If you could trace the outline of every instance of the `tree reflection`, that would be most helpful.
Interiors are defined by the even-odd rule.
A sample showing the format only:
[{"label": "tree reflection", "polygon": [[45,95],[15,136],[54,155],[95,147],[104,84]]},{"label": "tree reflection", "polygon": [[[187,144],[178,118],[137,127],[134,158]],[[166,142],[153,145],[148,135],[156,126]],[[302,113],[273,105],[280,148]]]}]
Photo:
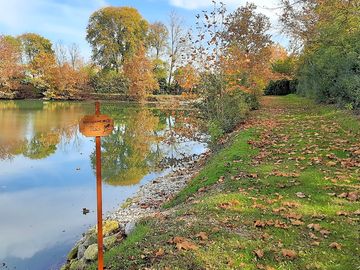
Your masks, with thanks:
[{"label": "tree reflection", "polygon": [[[103,177],[104,181],[112,185],[128,185],[137,183],[147,174],[155,169],[158,158],[160,157],[156,150],[151,147],[157,140],[155,131],[159,124],[159,118],[155,116],[148,110],[139,108],[141,109],[129,109],[123,110],[120,116],[116,112],[107,110],[108,114],[115,119],[115,128],[113,133],[106,137],[102,138],[102,159]],[[93,168],[95,168],[95,152],[91,157]]]},{"label": "tree reflection", "polygon": [[0,102],[0,122],[1,126],[0,139],[0,159],[10,159],[17,155],[23,155],[31,159],[43,159],[53,154],[57,150],[59,143],[63,141],[68,142],[76,136],[78,121],[84,113],[83,107],[80,103],[62,102],[21,101],[10,101],[8,102]]},{"label": "tree reflection", "polygon": [[[120,108],[116,106],[103,106],[102,112],[113,118],[115,122],[115,127],[114,131],[111,135],[102,138],[102,162],[103,178],[106,183],[113,185],[128,185],[138,183],[145,175],[171,167],[175,167],[184,162],[193,158],[189,150],[185,148],[181,143],[187,140],[193,140],[191,133],[195,134],[196,126],[182,122],[181,112],[177,121],[178,111],[166,111],[153,108],[151,109],[143,107],[139,108],[136,107]],[[91,156],[93,169],[95,170],[95,151]]]},{"label": "tree reflection", "polygon": [[38,133],[26,144],[23,150],[23,155],[31,159],[42,159],[47,157],[54,153],[57,149],[57,144],[59,143],[60,139],[60,134],[58,133]]}]

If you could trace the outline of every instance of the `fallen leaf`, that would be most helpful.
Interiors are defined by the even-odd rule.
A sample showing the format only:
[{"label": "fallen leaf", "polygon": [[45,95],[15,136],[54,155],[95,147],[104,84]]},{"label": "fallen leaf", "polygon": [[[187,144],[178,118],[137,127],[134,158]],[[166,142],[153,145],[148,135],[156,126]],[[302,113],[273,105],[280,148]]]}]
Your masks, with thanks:
[{"label": "fallen leaf", "polygon": [[324,236],[328,236],[331,232],[327,230],[320,230],[320,233]]},{"label": "fallen leaf", "polygon": [[286,229],[290,227],[287,225],[286,224],[286,223],[279,220],[275,220],[275,227],[278,228]]},{"label": "fallen leaf", "polygon": [[339,216],[348,216],[348,213],[343,211],[339,211],[335,213]]},{"label": "fallen leaf", "polygon": [[341,246],[342,248],[341,244],[336,243],[338,242],[334,242],[330,244],[329,247],[339,250],[341,250]]},{"label": "fallen leaf", "polygon": [[310,232],[309,234],[310,238],[315,240],[319,238],[315,235],[315,234]]},{"label": "fallen leaf", "polygon": [[274,226],[275,224],[276,223],[272,220],[268,220],[265,222],[267,226]]},{"label": "fallen leaf", "polygon": [[320,224],[310,224],[306,226],[310,229],[312,229],[316,231],[320,231],[321,229],[321,228]]},{"label": "fallen leaf", "polygon": [[302,198],[306,198],[306,195],[302,192],[297,192],[296,195],[297,197]]},{"label": "fallen leaf", "polygon": [[164,255],[165,253],[163,248],[160,248],[155,254],[156,257],[160,257]]},{"label": "fallen leaf", "polygon": [[305,225],[303,224],[305,223],[299,220],[291,220],[291,224],[295,226]]},{"label": "fallen leaf", "polygon": [[176,243],[174,244],[179,243],[184,241],[187,240],[183,237],[176,236],[176,237],[169,239],[167,242],[171,244]]},{"label": "fallen leaf", "polygon": [[225,178],[224,176],[220,176],[220,178],[218,180],[219,184],[220,183],[224,182]]},{"label": "fallen leaf", "polygon": [[271,236],[267,233],[265,233],[261,235],[261,239],[264,240],[266,240],[270,238]]},{"label": "fallen leaf", "polygon": [[349,201],[357,201],[359,199],[359,195],[358,192],[349,192],[347,197]]},{"label": "fallen leaf", "polygon": [[176,244],[176,248],[179,250],[197,250],[198,248],[195,244],[190,241],[186,240],[182,242]]},{"label": "fallen leaf", "polygon": [[332,167],[337,165],[337,162],[333,161],[330,161],[326,163],[327,166]]},{"label": "fallen leaf", "polygon": [[313,241],[310,245],[315,246],[319,246],[320,244],[321,243],[317,241]]},{"label": "fallen leaf", "polygon": [[275,208],[272,210],[274,214],[275,213],[279,213],[283,211],[284,211],[288,210],[284,207],[278,207],[280,208]]},{"label": "fallen leaf", "polygon": [[282,249],[282,254],[283,256],[288,258],[291,259],[295,259],[297,257],[297,253],[293,250],[286,249]]},{"label": "fallen leaf", "polygon": [[266,206],[262,204],[255,204],[251,206],[254,208],[262,209],[262,210],[266,209]]},{"label": "fallen leaf", "polygon": [[299,203],[295,202],[283,202],[282,205],[286,207],[293,208],[295,208],[299,206]]},{"label": "fallen leaf", "polygon": [[208,238],[207,234],[205,233],[207,232],[201,232],[197,234],[196,237],[200,238],[202,240],[207,240]]},{"label": "fallen leaf", "polygon": [[227,209],[234,206],[238,205],[241,203],[237,200],[233,200],[229,202],[226,202],[219,204],[219,207],[223,209]]},{"label": "fallen leaf", "polygon": [[262,258],[264,257],[264,251],[260,249],[255,250],[253,252],[255,253],[256,257],[261,259]]},{"label": "fallen leaf", "polygon": [[297,214],[292,212],[287,214],[286,214],[283,216],[289,219],[292,219],[299,220],[303,217],[302,216],[301,214]]},{"label": "fallen leaf", "polygon": [[266,225],[266,223],[260,220],[256,220],[254,223],[254,226],[257,227],[265,227]]},{"label": "fallen leaf", "polygon": [[348,195],[348,193],[342,193],[336,196],[339,198],[346,198]]}]

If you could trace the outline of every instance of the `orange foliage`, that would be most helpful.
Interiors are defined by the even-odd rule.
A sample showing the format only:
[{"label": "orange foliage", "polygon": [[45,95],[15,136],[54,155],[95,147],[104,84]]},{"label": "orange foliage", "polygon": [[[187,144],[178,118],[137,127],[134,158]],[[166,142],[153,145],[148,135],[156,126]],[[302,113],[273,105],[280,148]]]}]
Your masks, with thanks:
[{"label": "orange foliage", "polygon": [[280,45],[281,44],[275,44],[277,45],[272,45],[270,48],[271,55],[270,62],[272,63],[278,60],[284,60],[288,57],[288,53],[285,48]]},{"label": "orange foliage", "polygon": [[153,68],[151,61],[146,57],[146,53],[145,49],[142,45],[133,56],[132,58],[126,60],[123,68],[125,75],[128,79],[130,84],[129,87],[129,95],[141,101],[145,99],[148,94],[152,91],[159,88],[159,86],[155,78],[152,70]]},{"label": "orange foliage", "polygon": [[270,67],[270,50],[267,48],[262,51],[261,54],[252,55],[244,53],[242,50],[236,47],[232,47],[228,49],[228,55],[222,58],[221,61],[222,69],[226,75],[229,85],[229,90],[239,88],[245,92],[255,94],[260,94],[271,78],[272,74]]},{"label": "orange foliage", "polygon": [[22,69],[20,62],[20,53],[19,49],[8,41],[6,39],[4,36],[0,36],[0,88],[4,88],[8,90],[12,90],[12,89],[16,88],[17,81],[13,79],[17,78],[21,75]]},{"label": "orange foliage", "polygon": [[221,63],[222,69],[228,78],[229,86],[228,90],[239,88],[245,92],[255,94],[261,94],[263,90],[270,81],[280,79],[279,74],[273,72],[271,68],[271,64],[278,60],[285,60],[288,56],[287,51],[279,45],[271,45],[271,46],[264,48],[257,54],[252,54],[246,53],[237,47],[229,47],[226,56],[221,58]]},{"label": "orange foliage", "polygon": [[175,79],[181,87],[187,90],[189,90],[189,92],[192,92],[193,88],[199,83],[199,77],[197,72],[192,66],[188,64],[186,66],[178,68],[175,74]]},{"label": "orange foliage", "polygon": [[46,89],[46,92],[44,94],[46,98],[53,99],[73,99],[79,97],[80,91],[84,92],[87,87],[88,76],[86,72],[81,69],[77,70],[71,67],[69,63],[65,63],[59,67],[56,63],[54,55],[44,52],[40,52],[35,58],[31,65],[32,70],[35,78],[36,83]]}]

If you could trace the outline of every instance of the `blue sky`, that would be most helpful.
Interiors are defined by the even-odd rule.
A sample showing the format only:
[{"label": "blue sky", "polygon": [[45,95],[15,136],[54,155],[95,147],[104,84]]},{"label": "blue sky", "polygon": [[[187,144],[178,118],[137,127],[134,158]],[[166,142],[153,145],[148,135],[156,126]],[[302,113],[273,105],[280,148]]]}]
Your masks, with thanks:
[{"label": "blue sky", "polygon": [[[96,10],[102,7],[111,5],[116,6],[131,6],[137,8],[144,17],[150,22],[158,20],[168,23],[168,14],[174,9],[181,16],[188,27],[192,26],[195,21],[195,15],[201,10],[211,6],[211,0],[0,0],[0,34],[18,35],[25,32],[33,32],[38,33],[48,38],[54,43],[60,41],[64,44],[67,45],[73,42],[78,43],[85,59],[89,59],[91,52],[90,48],[85,39],[87,22],[90,15]],[[274,36],[274,40],[286,45],[286,39],[279,34],[275,11],[267,9],[278,5],[278,0],[248,0],[248,2],[253,2],[258,5],[260,11],[266,14],[270,17],[274,27],[272,33]],[[247,0],[223,0],[227,5],[229,10],[245,4]]]}]

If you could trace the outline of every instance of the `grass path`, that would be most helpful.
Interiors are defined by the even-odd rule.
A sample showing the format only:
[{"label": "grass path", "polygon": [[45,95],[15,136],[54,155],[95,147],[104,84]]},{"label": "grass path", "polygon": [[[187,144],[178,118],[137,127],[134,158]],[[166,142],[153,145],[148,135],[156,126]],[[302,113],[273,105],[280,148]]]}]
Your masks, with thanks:
[{"label": "grass path", "polygon": [[308,100],[293,96],[264,98],[262,109],[253,113],[247,125],[234,136],[230,144],[213,157],[198,176],[172,201],[165,206],[166,210],[158,215],[157,219],[144,220],[126,240],[105,254],[107,269],[269,269],[336,269],[351,270],[360,269],[360,244],[359,240],[360,220],[359,188],[360,178],[360,127],[359,120],[331,107],[317,105]]}]

